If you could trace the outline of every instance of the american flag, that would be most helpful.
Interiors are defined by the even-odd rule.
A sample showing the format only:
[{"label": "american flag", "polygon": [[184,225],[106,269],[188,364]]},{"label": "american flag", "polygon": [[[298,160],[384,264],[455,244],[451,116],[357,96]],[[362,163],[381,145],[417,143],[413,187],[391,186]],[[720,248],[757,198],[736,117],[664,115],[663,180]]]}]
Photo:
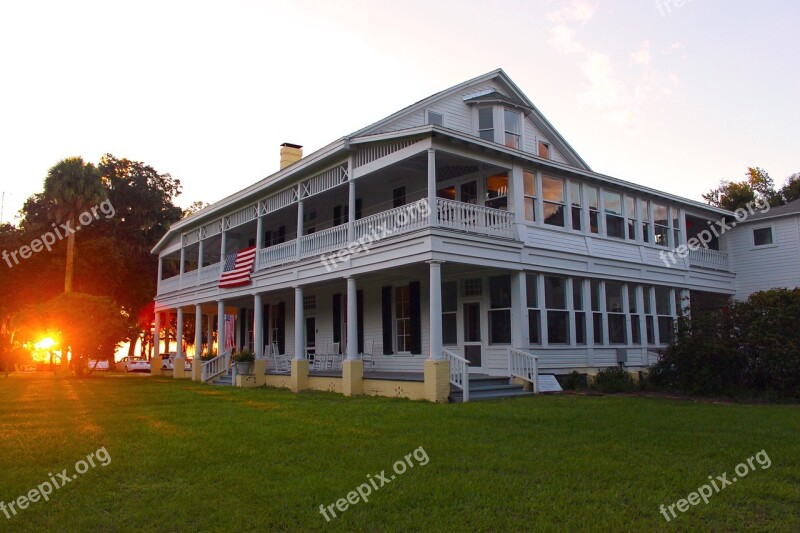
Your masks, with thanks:
[{"label": "american flag", "polygon": [[246,285],[250,283],[250,273],[253,267],[256,256],[256,247],[252,246],[239,251],[234,254],[228,254],[225,258],[224,268],[220,278],[219,288],[231,288]]}]

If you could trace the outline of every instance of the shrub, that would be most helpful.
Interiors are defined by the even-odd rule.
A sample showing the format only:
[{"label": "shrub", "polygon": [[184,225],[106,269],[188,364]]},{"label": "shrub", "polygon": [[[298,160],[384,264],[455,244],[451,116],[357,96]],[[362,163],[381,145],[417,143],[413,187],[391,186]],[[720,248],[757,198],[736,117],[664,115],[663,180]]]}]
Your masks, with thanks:
[{"label": "shrub", "polygon": [[573,371],[569,374],[558,376],[556,377],[564,390],[584,390],[588,388],[587,376],[576,371]]},{"label": "shrub", "polygon": [[690,316],[678,318],[675,339],[654,367],[650,377],[655,385],[677,389],[688,393],[741,395],[749,392],[773,399],[777,397],[800,399],[800,329],[797,325],[797,319],[800,315],[800,290],[777,289],[753,294],[744,302],[735,302],[719,310],[691,312]]},{"label": "shrub", "polygon": [[630,392],[636,389],[636,383],[630,373],[620,367],[610,367],[602,370],[596,375],[593,383],[592,388],[601,392],[608,393],[615,393]]},{"label": "shrub", "polygon": [[213,352],[210,353],[204,353],[200,356],[200,360],[203,361],[208,361],[218,356]]},{"label": "shrub", "polygon": [[243,350],[236,353],[232,356],[232,361],[239,363],[249,363],[255,361],[255,355],[253,351],[247,350]]}]

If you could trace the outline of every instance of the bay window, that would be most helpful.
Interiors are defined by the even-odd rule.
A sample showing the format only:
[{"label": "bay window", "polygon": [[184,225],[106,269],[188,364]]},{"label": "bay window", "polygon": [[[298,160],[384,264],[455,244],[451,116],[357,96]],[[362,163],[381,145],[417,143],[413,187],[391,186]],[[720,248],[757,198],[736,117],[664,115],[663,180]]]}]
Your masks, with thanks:
[{"label": "bay window", "polygon": [[523,172],[524,198],[525,220],[530,221],[535,221],[536,182],[536,177],[534,172],[528,171],[527,170]]},{"label": "bay window", "polygon": [[489,277],[489,287],[490,307],[488,319],[489,333],[489,344],[511,344],[511,288],[509,275]]},{"label": "bay window", "polygon": [[565,206],[564,199],[564,179],[542,176],[543,202],[543,216],[545,224],[564,227],[564,210]]},{"label": "bay window", "polygon": [[494,142],[495,141],[494,132],[494,109],[490,107],[478,109],[478,133],[480,138],[486,140]]},{"label": "bay window", "polygon": [[622,214],[622,195],[609,191],[605,191],[604,195],[605,209],[606,228],[608,237],[624,238],[624,220]]},{"label": "bay window", "polygon": [[569,314],[567,310],[566,289],[566,278],[549,275],[545,277],[545,306],[547,310],[547,320],[548,344],[567,344],[569,341]]},{"label": "bay window", "polygon": [[582,211],[581,184],[578,182],[571,181],[569,185],[570,195],[572,224],[572,228],[575,230],[580,231],[582,226],[582,219],[581,221]]},{"label": "bay window", "polygon": [[598,189],[594,187],[586,187],[587,204],[589,209],[589,224],[591,233],[598,234],[599,232],[599,200]]},{"label": "bay window", "polygon": [[506,109],[504,111],[504,129],[505,133],[504,144],[508,147],[518,149],[520,148],[521,128],[521,115],[519,112]]},{"label": "bay window", "polygon": [[538,300],[538,274],[526,274],[526,299],[528,311],[529,339],[529,345],[541,344],[541,327],[540,312]]}]

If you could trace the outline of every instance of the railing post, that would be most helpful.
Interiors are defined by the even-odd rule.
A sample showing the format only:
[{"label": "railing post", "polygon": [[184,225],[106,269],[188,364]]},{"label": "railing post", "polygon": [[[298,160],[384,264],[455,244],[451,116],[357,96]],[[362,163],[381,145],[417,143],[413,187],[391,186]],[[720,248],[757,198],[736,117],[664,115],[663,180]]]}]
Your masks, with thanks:
[{"label": "railing post", "polygon": [[224,300],[218,300],[217,332],[217,355],[221,355],[224,351],[225,341],[225,313]]},{"label": "railing post", "polygon": [[201,236],[200,230],[198,230],[198,255],[197,278],[197,284],[200,285],[202,281],[203,261],[204,249],[203,240]]},{"label": "railing post", "polygon": [[427,185],[427,199],[432,215],[430,218],[430,225],[433,227],[437,225],[438,221],[436,199],[437,201],[436,176],[436,172],[435,149],[431,148],[427,150],[428,158]]},{"label": "railing post", "polygon": [[259,201],[256,205],[257,212],[256,245],[256,254],[255,259],[254,270],[258,271],[261,267],[261,251],[263,247],[263,219],[261,215],[261,204]]}]

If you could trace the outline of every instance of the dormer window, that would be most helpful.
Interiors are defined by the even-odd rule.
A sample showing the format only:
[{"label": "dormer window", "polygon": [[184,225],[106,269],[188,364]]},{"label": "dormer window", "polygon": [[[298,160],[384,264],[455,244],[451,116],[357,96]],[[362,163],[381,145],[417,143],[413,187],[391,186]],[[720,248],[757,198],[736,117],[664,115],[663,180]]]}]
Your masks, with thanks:
[{"label": "dormer window", "polygon": [[516,149],[520,149],[521,123],[521,116],[519,112],[506,109],[504,111],[504,123],[505,137],[504,142],[505,146]]},{"label": "dormer window", "polygon": [[494,142],[494,111],[492,107],[487,107],[478,109],[478,133],[481,139],[482,139]]},{"label": "dormer window", "polygon": [[431,125],[440,126],[444,126],[444,119],[443,114],[431,111],[427,111],[427,124]]},{"label": "dormer window", "polygon": [[550,159],[550,144],[542,141],[540,141],[538,147],[538,156],[546,159]]}]

